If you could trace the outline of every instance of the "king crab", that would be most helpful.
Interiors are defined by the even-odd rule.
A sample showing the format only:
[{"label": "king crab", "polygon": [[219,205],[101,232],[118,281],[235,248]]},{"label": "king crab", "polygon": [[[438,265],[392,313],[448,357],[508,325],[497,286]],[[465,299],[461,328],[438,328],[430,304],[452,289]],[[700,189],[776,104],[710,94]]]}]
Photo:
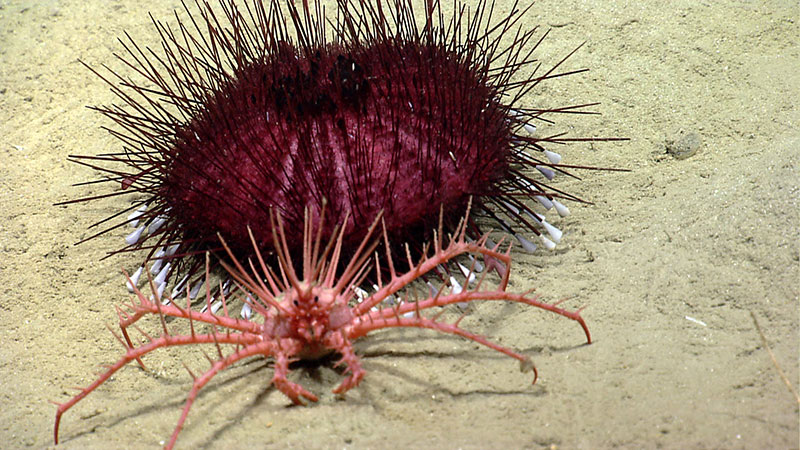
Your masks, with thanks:
[{"label": "king crab", "polygon": [[[149,281],[155,296],[150,298],[134,286],[135,297],[123,308],[117,307],[122,335],[112,332],[125,348],[125,354],[93,382],[68,401],[58,404],[53,432],[56,444],[62,415],[128,363],[136,361],[144,368],[141,358],[159,348],[198,344],[216,345],[218,357],[206,372],[198,376],[189,371],[194,381],[179,419],[166,448],[173,447],[198,393],[215,375],[241,360],[254,356],[271,357],[274,361],[273,385],[296,404],[302,404],[304,399],[317,402],[317,396],[287,378],[290,362],[300,359],[312,359],[336,352],[349,375],[332,392],[342,394],[359,384],[365,373],[351,343],[371,332],[385,328],[408,327],[425,328],[463,337],[519,360],[522,372],[534,371],[534,384],[539,375],[530,358],[459,327],[460,318],[451,324],[440,320],[441,312],[429,317],[422,314],[428,309],[485,300],[501,300],[521,303],[549,311],[577,321],[581,325],[589,344],[592,337],[579,311],[567,311],[554,304],[544,303],[528,293],[516,294],[506,292],[511,261],[510,250],[500,251],[501,242],[490,248],[487,244],[488,233],[473,243],[466,239],[467,220],[463,219],[444,246],[441,223],[431,246],[426,246],[419,261],[414,263],[407,251],[409,270],[398,274],[395,268],[385,227],[383,233],[386,255],[384,259],[371,256],[379,242],[373,236],[381,220],[377,218],[342,272],[339,267],[347,219],[322,250],[321,248],[324,208],[316,226],[307,211],[305,222],[301,277],[297,273],[288,249],[282,219],[273,217],[272,225],[278,264],[277,273],[267,265],[256,246],[257,261],[249,260],[249,270],[236,260],[228,246],[220,239],[234,265],[221,263],[243,293],[242,301],[264,321],[243,320],[229,316],[226,298],[222,293],[223,315],[212,314],[208,262],[206,266],[206,311],[193,311],[188,294],[186,307],[180,307],[169,295],[159,302],[156,287]],[[480,290],[488,270],[484,271],[471,288],[468,281],[463,288],[446,290],[444,286],[422,300],[404,291],[406,287],[462,255],[473,255],[467,278],[474,277],[476,264],[474,256],[482,255],[488,266],[493,264],[502,278],[496,290]],[[158,316],[161,324],[161,335],[153,338],[134,325],[145,316]],[[190,334],[171,334],[165,321],[168,317],[189,320]],[[366,296],[357,296],[373,262],[375,266],[376,293]],[[145,336],[144,342],[134,345],[128,332],[131,326]],[[402,300],[391,307],[380,307],[385,299],[401,294]],[[197,323],[210,324],[210,332],[202,333],[195,329]],[[221,344],[233,344],[236,350],[225,356]],[[381,280],[381,274],[389,274],[386,283]],[[381,270],[381,260],[388,266]]]}]

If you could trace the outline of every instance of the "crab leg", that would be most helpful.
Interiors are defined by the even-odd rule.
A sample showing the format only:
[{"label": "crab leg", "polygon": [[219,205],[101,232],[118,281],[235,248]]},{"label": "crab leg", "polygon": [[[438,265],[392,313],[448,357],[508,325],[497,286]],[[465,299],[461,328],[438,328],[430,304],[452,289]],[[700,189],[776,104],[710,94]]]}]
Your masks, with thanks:
[{"label": "crab leg", "polygon": [[337,332],[330,335],[326,342],[327,348],[333,348],[341,354],[342,358],[338,361],[336,365],[345,364],[350,375],[342,381],[340,385],[333,390],[334,393],[341,394],[358,385],[366,373],[362,367],[359,359],[356,355],[350,341],[344,337],[342,333]]},{"label": "crab leg", "polygon": [[290,339],[283,339],[278,347],[273,354],[275,366],[272,384],[279,390],[292,400],[295,405],[302,405],[301,396],[315,403],[319,399],[312,393],[308,391],[299,384],[289,381],[287,377],[289,370],[288,366],[291,361],[289,355],[294,355],[302,349],[302,345]]},{"label": "crab leg", "polygon": [[274,345],[273,342],[266,341],[262,341],[254,344],[248,345],[225,357],[212,363],[211,368],[202,375],[194,378],[193,386],[188,395],[180,418],[174,430],[169,442],[165,447],[167,449],[172,449],[175,444],[193,403],[200,390],[216,375],[233,364],[241,360],[252,356],[261,355],[270,355]]},{"label": "crab leg", "polygon": [[[368,327],[371,332],[370,324],[411,312],[458,303],[477,301],[508,301],[526,304],[532,306],[549,311],[576,321],[581,325],[587,339],[587,344],[591,344],[591,337],[588,327],[580,314],[582,310],[569,311],[559,307],[555,304],[547,303],[538,300],[538,296],[529,297],[525,295],[510,293],[503,291],[480,292],[472,291],[467,291],[455,294],[437,296],[423,300],[405,302],[394,308],[387,308],[376,311],[372,311],[353,329],[358,330]],[[357,332],[356,337],[364,336],[362,334]]]},{"label": "crab leg", "polygon": [[372,322],[364,321],[360,323],[355,327],[349,337],[353,339],[378,329],[403,327],[416,328],[423,328],[430,329],[444,333],[460,336],[507,355],[520,361],[520,368],[522,372],[534,371],[534,384],[538,378],[538,372],[528,356],[520,354],[508,348],[495,343],[480,335],[466,331],[455,324],[442,323],[435,320],[420,316],[410,317],[393,316],[391,317],[382,317]]},{"label": "crab leg", "polygon": [[[447,247],[442,249],[440,245],[435,246],[435,254],[429,257],[425,257],[418,264],[402,275],[395,275],[374,294],[357,305],[353,309],[354,315],[361,315],[386,298],[394,294],[414,281],[433,270],[438,266],[453,259],[457,256],[465,253],[482,254],[486,257],[490,257],[503,262],[508,267],[510,263],[510,248],[505,252],[498,252],[499,243],[493,250],[485,247],[485,236],[476,243],[463,242],[463,234],[457,238],[453,238]],[[504,290],[508,282],[508,275],[506,274],[497,290]],[[435,238],[435,242],[439,245],[439,238]]]},{"label": "crab leg", "polygon": [[96,380],[67,402],[63,403],[54,403],[58,406],[54,426],[54,442],[58,444],[58,434],[61,416],[73,406],[106,381],[120,369],[130,362],[135,360],[159,348],[196,344],[217,344],[222,343],[240,345],[256,344],[262,337],[247,333],[220,334],[170,335],[166,335],[153,339],[148,343],[136,348],[128,347],[125,355],[112,365]]}]

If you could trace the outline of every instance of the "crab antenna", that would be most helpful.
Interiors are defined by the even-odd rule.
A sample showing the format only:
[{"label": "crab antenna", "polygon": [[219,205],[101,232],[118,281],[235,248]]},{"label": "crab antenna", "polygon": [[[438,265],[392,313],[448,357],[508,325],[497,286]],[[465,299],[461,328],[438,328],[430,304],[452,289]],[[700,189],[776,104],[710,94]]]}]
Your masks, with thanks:
[{"label": "crab antenna", "polygon": [[282,217],[272,209],[270,211],[270,219],[273,232],[273,237],[274,245],[283,273],[289,279],[287,280],[298,293],[304,292],[301,286],[300,282],[294,269],[286,237]]},{"label": "crab antenna", "polygon": [[303,255],[303,280],[309,281],[310,277],[312,254],[311,256],[312,249],[311,247],[312,233],[311,229],[313,220],[310,216],[314,213],[307,204],[304,208],[303,239],[302,253]]},{"label": "crab antenna", "polygon": [[[259,249],[255,238],[251,228],[247,227],[251,242],[255,251],[263,275],[269,284],[273,298],[283,291],[283,287],[278,284],[277,277],[269,266],[267,266]],[[252,273],[256,275],[260,285],[264,286],[263,283],[258,276],[258,272],[251,259],[249,261]]]},{"label": "crab antenna", "polygon": [[[324,284],[328,277],[328,271],[327,269],[329,261],[329,256],[334,247],[339,240],[337,237],[341,234],[340,225],[336,225],[332,232],[331,238],[329,239],[323,252],[317,259],[315,270],[313,274],[313,279],[318,281]],[[330,283],[332,283],[331,279]]]},{"label": "crab antenna", "polygon": [[[325,216],[327,204],[327,198],[322,198],[322,206],[320,211],[319,222],[311,256],[311,265],[313,268],[313,273],[306,274],[306,281],[316,279],[319,273],[320,265],[319,263],[320,259],[319,253],[324,227]],[[334,229],[334,236],[336,232],[336,229]],[[313,216],[312,218],[312,224],[313,222]]]},{"label": "crab antenna", "polygon": [[324,286],[333,286],[334,280],[338,266],[338,263],[341,256],[341,250],[346,229],[349,222],[350,212],[348,211],[345,216],[345,219],[341,226],[341,230],[335,240],[335,248],[330,259],[330,265],[328,266],[324,282]]},{"label": "crab antenna", "polygon": [[339,292],[348,285],[350,281],[355,275],[359,268],[369,259],[372,252],[379,243],[371,237],[383,217],[383,210],[380,210],[375,219],[367,231],[357,250],[353,255],[348,265],[334,288],[335,291]]},{"label": "crab antenna", "polygon": [[[264,286],[262,282],[254,280],[241,264],[223,238],[218,232],[218,237],[229,257],[234,264],[235,268],[231,266],[224,261],[220,260],[222,266],[236,281],[250,290],[257,294],[259,298],[280,311],[287,312],[281,306],[279,302],[275,300],[274,295]],[[254,245],[254,248],[258,255],[259,260],[262,260],[259,249]],[[257,277],[257,274],[253,274]]]}]

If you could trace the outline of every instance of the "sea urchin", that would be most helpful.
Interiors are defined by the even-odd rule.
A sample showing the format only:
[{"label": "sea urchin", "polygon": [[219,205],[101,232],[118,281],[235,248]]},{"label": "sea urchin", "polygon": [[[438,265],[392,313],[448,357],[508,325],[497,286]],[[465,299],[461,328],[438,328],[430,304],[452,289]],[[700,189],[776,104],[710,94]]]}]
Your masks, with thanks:
[{"label": "sea urchin", "polygon": [[233,0],[220,0],[218,7],[199,0],[173,28],[153,19],[161,40],[160,52],[139,46],[130,36],[120,42],[126,52],[116,57],[135,74],[132,79],[110,69],[103,77],[122,104],[95,108],[119,125],[110,132],[123,143],[123,151],[92,156],[72,156],[73,160],[98,170],[117,187],[113,192],[67,202],[131,194],[131,207],[95,225],[121,220],[100,233],[131,223],[135,228],[122,251],[146,248],[158,284],[178,272],[194,272],[203,262],[194,256],[219,247],[218,232],[238,258],[252,255],[248,226],[263,252],[273,249],[269,215],[273,209],[284,218],[289,251],[301,251],[304,208],[320,211],[327,202],[326,239],[332,237],[332,225],[350,217],[343,247],[351,252],[381,210],[392,242],[422,242],[442,209],[449,231],[470,197],[474,197],[473,214],[468,220],[467,235],[476,238],[482,233],[474,216],[487,216],[516,237],[527,251],[535,248],[522,231],[536,233],[548,248],[560,239],[562,233],[533,210],[530,199],[565,216],[569,211],[558,199],[581,200],[546,184],[555,174],[577,166],[560,165],[561,156],[543,146],[572,141],[606,139],[535,135],[535,124],[556,113],[588,113],[589,104],[552,108],[525,107],[522,100],[542,81],[584,70],[562,71],[561,66],[572,53],[544,70],[533,53],[547,34],[519,24],[526,10],[515,2],[506,15],[492,2],[479,1],[471,8],[455,0],[451,17],[446,19],[438,0],[425,1],[420,22],[411,0],[338,0],[336,20],[328,20],[321,4],[248,0],[238,7]]}]

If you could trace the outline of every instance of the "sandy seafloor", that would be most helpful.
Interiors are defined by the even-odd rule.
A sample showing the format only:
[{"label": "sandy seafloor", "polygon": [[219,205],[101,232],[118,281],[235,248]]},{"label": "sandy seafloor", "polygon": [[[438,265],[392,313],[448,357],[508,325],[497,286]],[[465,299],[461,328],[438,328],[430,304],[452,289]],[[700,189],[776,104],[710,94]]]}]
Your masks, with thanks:
[{"label": "sandy seafloor", "polygon": [[[329,392],[342,378],[328,366],[294,372],[292,377],[320,396],[319,404],[291,408],[285,395],[267,386],[271,370],[262,359],[239,365],[219,376],[201,394],[178,441],[180,448],[776,448],[798,448],[798,407],[758,336],[749,312],[756,315],[779,363],[793,384],[798,386],[798,352],[800,107],[800,7],[796,1],[672,1],[540,0],[525,20],[553,30],[540,55],[545,62],[554,62],[584,40],[587,44],[569,61],[568,68],[590,67],[591,72],[551,82],[525,100],[529,105],[601,102],[602,116],[565,117],[553,128],[579,135],[631,137],[628,143],[577,144],[560,149],[567,163],[630,168],[630,173],[586,172],[582,181],[563,180],[557,185],[594,201],[594,206],[572,205],[573,216],[556,222],[566,234],[555,252],[516,253],[511,290],[534,288],[550,301],[565,297],[570,308],[589,305],[584,314],[596,342],[586,347],[578,325],[531,308],[486,303],[462,324],[532,356],[542,376],[534,387],[513,360],[459,339],[414,330],[379,333],[357,345],[368,373],[362,384],[341,400]],[[66,161],[67,154],[94,154],[120,148],[101,127],[109,122],[85,107],[114,101],[106,85],[77,62],[110,63],[124,29],[151,46],[156,38],[146,12],[168,19],[176,2],[73,1],[0,1],[0,419],[0,448],[51,447],[54,407],[48,400],[66,401],[70,386],[90,383],[99,364],[115,361],[122,349],[103,326],[115,321],[114,306],[127,298],[119,268],[136,268],[140,254],[99,259],[121,244],[125,229],[75,247],[71,244],[92,233],[86,227],[125,206],[119,199],[55,208],[52,203],[104,191],[96,186],[74,188],[69,185],[94,178],[92,171]],[[152,375],[130,365],[64,416],[61,432],[63,448],[155,448],[170,435],[191,382],[180,361],[202,369],[202,355],[184,350],[149,356]],[[692,131],[703,139],[698,154],[680,161],[665,153],[665,141]],[[507,12],[509,1],[501,0],[498,9]]]}]

